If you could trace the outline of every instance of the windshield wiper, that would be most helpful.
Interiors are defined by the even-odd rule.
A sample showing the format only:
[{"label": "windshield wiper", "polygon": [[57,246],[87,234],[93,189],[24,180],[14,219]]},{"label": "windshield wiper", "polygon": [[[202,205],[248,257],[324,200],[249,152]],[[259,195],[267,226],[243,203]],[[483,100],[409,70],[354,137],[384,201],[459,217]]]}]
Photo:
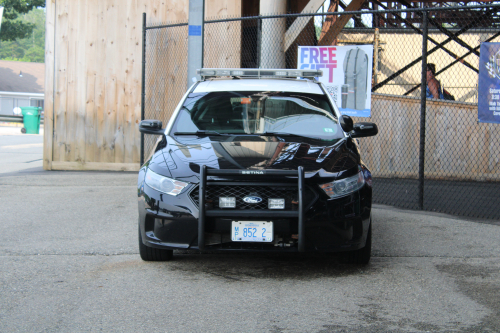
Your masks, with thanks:
[{"label": "windshield wiper", "polygon": [[296,134],[280,132],[271,132],[267,131],[269,132],[259,133],[254,133],[255,135],[264,136],[289,136],[307,138],[321,140],[323,139],[315,137],[309,136]]},{"label": "windshield wiper", "polygon": [[175,132],[174,135],[187,135],[206,136],[219,136],[228,135],[226,134],[222,134],[216,131],[208,130],[199,130],[195,132]]}]

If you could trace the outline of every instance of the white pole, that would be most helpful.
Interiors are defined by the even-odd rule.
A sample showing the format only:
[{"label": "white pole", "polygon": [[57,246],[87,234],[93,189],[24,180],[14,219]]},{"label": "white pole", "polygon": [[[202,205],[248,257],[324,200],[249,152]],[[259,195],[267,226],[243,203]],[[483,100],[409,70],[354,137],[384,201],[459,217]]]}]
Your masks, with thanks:
[{"label": "white pole", "polygon": [[[283,51],[283,43],[286,30],[286,20],[284,19],[263,19],[262,22],[261,55],[260,68],[286,68],[285,55]],[[260,0],[260,15],[286,14],[286,0]]]}]

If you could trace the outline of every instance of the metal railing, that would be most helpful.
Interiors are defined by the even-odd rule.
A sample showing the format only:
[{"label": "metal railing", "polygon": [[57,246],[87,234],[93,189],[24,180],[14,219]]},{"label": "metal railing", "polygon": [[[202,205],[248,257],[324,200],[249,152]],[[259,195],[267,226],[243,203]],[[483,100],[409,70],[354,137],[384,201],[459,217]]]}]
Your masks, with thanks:
[{"label": "metal railing", "polygon": [[[0,122],[15,123],[23,123],[23,116],[9,115],[0,115]],[[42,115],[40,118],[40,124],[43,124],[44,122],[44,118]]]}]

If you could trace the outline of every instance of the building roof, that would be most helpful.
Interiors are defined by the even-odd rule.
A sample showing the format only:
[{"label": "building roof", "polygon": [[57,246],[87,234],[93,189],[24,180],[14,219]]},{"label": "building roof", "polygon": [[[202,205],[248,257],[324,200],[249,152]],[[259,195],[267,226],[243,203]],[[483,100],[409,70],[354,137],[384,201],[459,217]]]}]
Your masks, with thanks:
[{"label": "building roof", "polygon": [[[43,63],[20,62],[10,61],[4,61],[0,60],[0,91],[26,93],[44,93],[45,64]],[[20,75],[22,72],[22,78]]]}]

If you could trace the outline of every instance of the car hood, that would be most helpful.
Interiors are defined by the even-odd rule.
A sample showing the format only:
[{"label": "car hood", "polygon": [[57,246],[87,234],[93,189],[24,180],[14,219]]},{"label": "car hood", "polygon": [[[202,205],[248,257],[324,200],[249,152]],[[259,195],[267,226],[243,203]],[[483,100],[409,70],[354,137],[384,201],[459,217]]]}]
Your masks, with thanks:
[{"label": "car hood", "polygon": [[198,138],[191,136],[173,138],[167,135],[164,147],[158,150],[157,154],[162,153],[168,170],[156,170],[164,175],[191,182],[196,182],[199,178],[200,166],[205,164],[208,168],[221,169],[279,170],[297,170],[299,166],[303,166],[306,178],[316,177],[327,178],[336,178],[360,164],[359,149],[351,138],[344,138],[326,142],[292,137],[285,140],[274,137],[220,137],[212,138],[208,137]]}]

